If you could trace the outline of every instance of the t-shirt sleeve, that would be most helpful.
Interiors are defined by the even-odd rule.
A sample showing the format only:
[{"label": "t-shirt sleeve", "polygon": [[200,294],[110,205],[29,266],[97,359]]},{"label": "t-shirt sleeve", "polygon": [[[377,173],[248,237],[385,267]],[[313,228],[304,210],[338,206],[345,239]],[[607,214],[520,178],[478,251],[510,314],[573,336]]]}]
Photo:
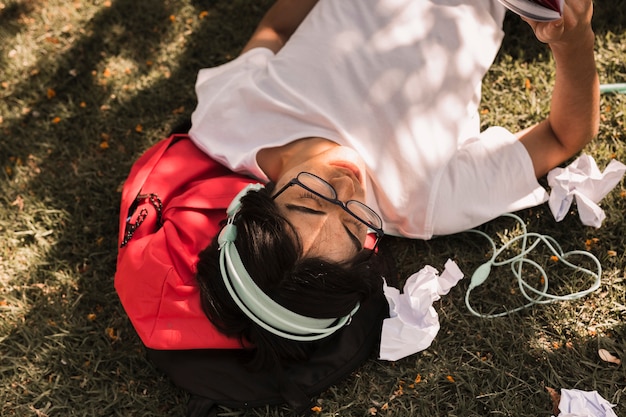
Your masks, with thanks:
[{"label": "t-shirt sleeve", "polygon": [[433,235],[442,235],[460,232],[477,226],[508,212],[512,212],[544,203],[548,198],[547,192],[538,182],[535,176],[531,158],[522,143],[509,131],[500,127],[494,127],[486,130],[478,137],[465,142],[450,160],[437,179],[438,184],[434,187],[429,210],[431,214],[431,230]]},{"label": "t-shirt sleeve", "polygon": [[247,51],[230,61],[219,66],[201,69],[198,74],[195,86],[197,92],[200,92],[203,88],[204,84],[214,78],[216,78],[223,74],[230,78],[230,74],[240,70],[245,71],[253,67],[261,68],[265,66],[268,59],[275,55],[270,49],[263,47],[256,47]]},{"label": "t-shirt sleeve", "polygon": [[257,47],[248,51],[231,61],[219,66],[200,70],[196,81],[195,88],[198,100],[197,106],[192,115],[192,126],[188,134],[196,146],[219,163],[234,171],[255,177],[263,181],[269,180],[257,164],[255,158],[257,145],[249,129],[255,124],[250,121],[251,114],[258,115],[253,110],[258,104],[247,98],[245,86],[256,85],[255,77],[260,73],[264,73],[269,60],[276,55],[269,48]]}]

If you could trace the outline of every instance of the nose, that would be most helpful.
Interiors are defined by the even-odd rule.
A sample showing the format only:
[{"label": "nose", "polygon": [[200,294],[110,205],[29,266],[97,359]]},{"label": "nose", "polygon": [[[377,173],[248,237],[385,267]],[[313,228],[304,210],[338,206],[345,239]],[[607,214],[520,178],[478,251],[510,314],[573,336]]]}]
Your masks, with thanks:
[{"label": "nose", "polygon": [[354,182],[349,176],[341,176],[330,180],[329,182],[333,187],[337,194],[337,199],[343,202],[356,198],[356,190]]}]

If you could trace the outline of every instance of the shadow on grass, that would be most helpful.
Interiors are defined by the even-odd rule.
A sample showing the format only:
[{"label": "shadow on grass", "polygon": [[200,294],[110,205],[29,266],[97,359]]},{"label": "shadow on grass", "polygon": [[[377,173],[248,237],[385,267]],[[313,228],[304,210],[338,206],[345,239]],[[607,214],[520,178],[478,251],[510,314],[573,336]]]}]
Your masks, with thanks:
[{"label": "shadow on grass", "polygon": [[[130,415],[141,409],[156,415],[183,413],[184,397],[144,360],[142,346],[129,323],[113,289],[117,244],[119,188],[136,157],[166,134],[170,127],[189,115],[195,102],[193,89],[197,68],[220,64],[238,51],[263,11],[262,3],[243,7],[241,2],[195,2],[193,11],[178,9],[180,2],[116,0],[99,11],[84,28],[72,28],[80,33],[70,47],[55,54],[43,54],[6,98],[23,111],[19,118],[6,115],[1,126],[3,137],[0,154],[3,163],[11,162],[3,186],[7,221],[17,220],[15,226],[6,226],[15,238],[16,250],[29,247],[46,255],[31,258],[28,267],[13,277],[2,277],[12,294],[8,307],[22,306],[26,314],[20,314],[0,343],[2,380],[14,389],[3,392],[6,413],[26,414],[38,410],[44,413],[68,413],[75,409],[96,415]],[[3,9],[0,16],[6,38],[18,34],[32,14],[46,13],[40,3],[16,2]],[[181,62],[163,62],[161,49],[179,35],[175,17],[186,13],[197,18],[204,9],[209,12],[193,33],[185,33],[185,51],[172,51]],[[114,77],[107,75],[113,58],[127,63],[136,79],[148,81],[133,94],[115,97]],[[15,187],[15,172],[29,170],[27,182]],[[236,16],[244,27],[224,25],[224,14]],[[47,231],[29,231],[29,216]]]},{"label": "shadow on grass", "polygon": [[[92,410],[94,415],[128,415],[139,409],[159,415],[183,411],[185,398],[144,360],[142,346],[125,316],[113,289],[120,185],[137,156],[167,133],[179,121],[188,117],[195,104],[193,89],[197,69],[224,63],[237,53],[270,1],[261,4],[238,1],[192,1],[193,17],[205,10],[209,12],[202,24],[186,35],[184,51],[171,51],[179,62],[164,62],[160,57],[168,41],[182,34],[174,25],[183,5],[159,0],[114,0],[91,19],[78,40],[57,54],[44,54],[5,99],[23,110],[19,116],[6,116],[0,127],[4,139],[0,144],[0,160],[11,161],[12,171],[30,170],[26,183],[14,185],[15,176],[8,172],[3,182],[7,224],[14,219],[23,230],[10,230],[19,246],[38,248],[45,256],[33,258],[29,266],[12,278],[6,277],[14,302],[28,304],[27,312],[12,323],[13,329],[0,341],[0,371],[6,384],[5,409],[25,413],[38,409],[57,413],[80,409]],[[12,2],[0,12],[3,42],[24,32],[24,20],[42,11],[43,2]],[[541,46],[526,47],[537,43],[524,23],[507,18],[507,30],[520,34],[505,42],[504,53],[533,60],[546,52]],[[105,75],[112,58],[119,58],[132,68],[133,76],[147,83],[129,96],[115,96],[114,79]],[[612,9],[624,9],[621,1],[596,7],[601,20],[600,30],[622,30],[624,22]],[[467,244],[449,239],[449,249],[440,249],[438,243],[414,242],[413,262],[423,263],[425,251],[440,257],[447,250],[453,256],[456,249]],[[44,230],[29,230],[29,217]],[[47,89],[54,89],[54,99],[45,97]],[[483,331],[482,339],[489,340],[490,331]],[[161,75],[151,79],[157,65]],[[505,355],[502,345],[491,347]],[[530,336],[523,336],[519,343],[528,343]],[[6,65],[6,54],[2,54],[0,65]],[[623,336],[623,325],[613,330]],[[547,380],[558,379],[555,371]],[[497,343],[508,339],[502,334]],[[559,361],[558,352],[551,357]],[[25,210],[20,211],[20,198]]]}]

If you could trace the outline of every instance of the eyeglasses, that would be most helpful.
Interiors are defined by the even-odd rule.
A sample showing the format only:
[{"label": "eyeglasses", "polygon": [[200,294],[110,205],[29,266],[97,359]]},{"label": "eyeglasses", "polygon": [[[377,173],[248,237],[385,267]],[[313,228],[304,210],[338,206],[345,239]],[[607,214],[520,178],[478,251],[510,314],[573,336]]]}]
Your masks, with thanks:
[{"label": "eyeglasses", "polygon": [[367,227],[376,234],[376,240],[372,248],[375,249],[379,241],[384,235],[381,218],[376,212],[366,205],[356,200],[348,200],[345,203],[337,199],[337,193],[334,187],[328,182],[314,174],[307,172],[300,172],[296,177],[291,180],[276,193],[272,198],[275,199],[288,188],[296,184],[301,187],[326,201],[339,206],[349,214]]}]

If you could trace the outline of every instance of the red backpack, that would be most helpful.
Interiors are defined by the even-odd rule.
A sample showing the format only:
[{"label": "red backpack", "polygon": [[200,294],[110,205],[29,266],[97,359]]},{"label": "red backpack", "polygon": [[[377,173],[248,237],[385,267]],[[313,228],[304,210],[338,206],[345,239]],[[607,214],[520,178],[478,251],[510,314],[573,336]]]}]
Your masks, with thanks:
[{"label": "red backpack", "polygon": [[195,281],[195,266],[199,252],[207,246],[220,229],[220,221],[226,218],[225,209],[238,191],[255,180],[234,173],[211,159],[194,145],[186,135],[174,135],[150,148],[133,166],[122,191],[119,242],[115,287],[125,310],[142,341],[149,348],[164,349],[240,348],[239,341],[219,333],[203,313],[200,303],[199,291]]}]

